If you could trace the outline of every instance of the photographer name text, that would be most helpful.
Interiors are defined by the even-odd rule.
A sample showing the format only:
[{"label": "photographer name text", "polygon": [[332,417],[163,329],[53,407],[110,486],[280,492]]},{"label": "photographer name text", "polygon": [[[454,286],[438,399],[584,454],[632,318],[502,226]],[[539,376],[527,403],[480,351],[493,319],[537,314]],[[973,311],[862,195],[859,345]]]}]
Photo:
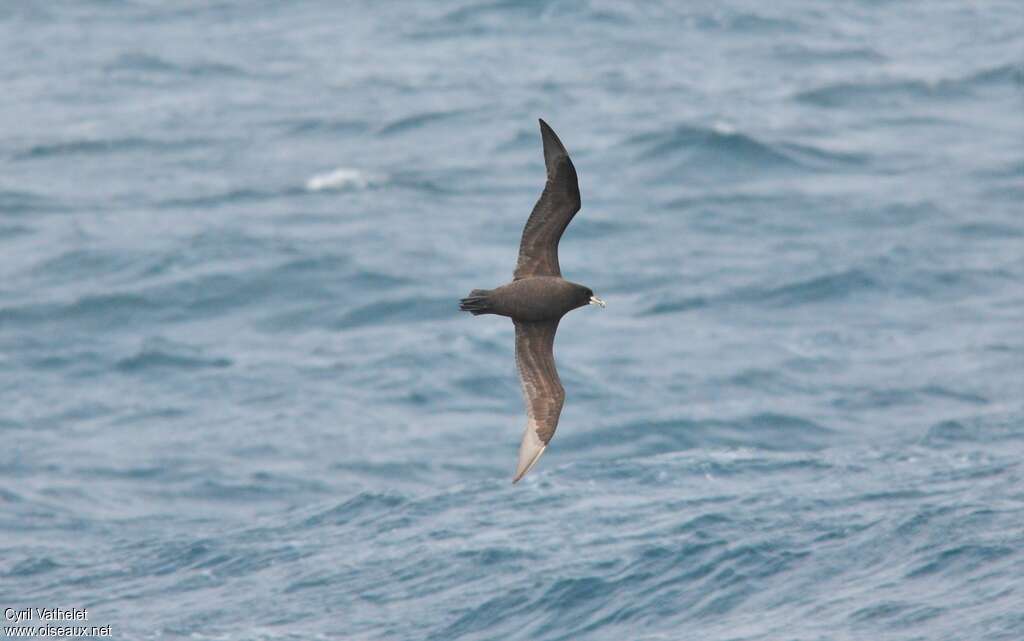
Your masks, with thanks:
[{"label": "photographer name text", "polygon": [[4,617],[6,621],[17,623],[36,621],[52,622],[57,621],[89,621],[88,610],[84,608],[28,608],[22,609],[4,608]]}]

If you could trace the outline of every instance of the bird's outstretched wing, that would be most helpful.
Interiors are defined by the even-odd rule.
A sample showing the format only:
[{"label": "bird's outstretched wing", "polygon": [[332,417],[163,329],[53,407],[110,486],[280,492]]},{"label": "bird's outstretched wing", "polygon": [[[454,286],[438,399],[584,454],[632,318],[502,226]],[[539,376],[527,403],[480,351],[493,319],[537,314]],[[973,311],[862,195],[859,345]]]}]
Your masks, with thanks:
[{"label": "bird's outstretched wing", "polygon": [[515,320],[516,338],[516,359],[526,404],[528,420],[519,451],[517,467],[513,483],[523,477],[537,462],[554,434],[565,398],[565,394],[556,369],[553,353],[553,343],[559,320],[532,322]]},{"label": "bird's outstretched wing", "polygon": [[580,208],[581,202],[576,171],[565,148],[552,129],[541,119],[540,124],[547,175],[545,187],[527,222],[522,235],[517,265],[514,275],[515,280],[532,276],[561,276],[557,252],[558,244],[563,232]]}]

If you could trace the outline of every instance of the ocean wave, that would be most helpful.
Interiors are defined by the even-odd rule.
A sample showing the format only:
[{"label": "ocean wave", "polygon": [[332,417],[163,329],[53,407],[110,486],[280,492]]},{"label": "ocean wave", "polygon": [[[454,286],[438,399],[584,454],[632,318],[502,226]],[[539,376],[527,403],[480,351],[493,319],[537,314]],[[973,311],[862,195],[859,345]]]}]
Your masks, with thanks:
[{"label": "ocean wave", "polygon": [[[164,483],[172,481],[178,481],[187,480],[188,474],[171,465],[159,464],[152,465],[120,468],[112,467],[92,467],[81,470],[90,476],[99,479],[136,481],[146,481]],[[147,416],[151,418],[166,414],[155,412]],[[125,423],[130,424],[132,420]]]},{"label": "ocean wave", "polygon": [[392,121],[380,128],[377,135],[386,136],[394,135],[410,131],[420,129],[428,125],[446,121],[465,115],[465,111],[436,111],[434,112],[423,112],[403,117]]},{"label": "ocean wave", "polygon": [[242,203],[259,202],[290,195],[300,194],[304,191],[298,188],[278,190],[265,190],[249,188],[237,188],[220,192],[187,197],[173,197],[156,202],[155,206],[162,208],[175,209],[179,208],[192,209],[212,208],[217,207]]},{"label": "ocean wave", "polygon": [[196,148],[208,145],[211,141],[192,139],[168,140],[140,137],[123,137],[119,138],[70,140],[36,145],[15,153],[13,157],[17,160],[39,159],[57,156],[66,156],[112,154],[126,152],[152,152],[156,153]]},{"label": "ocean wave", "polygon": [[969,544],[949,547],[938,552],[931,553],[907,572],[906,578],[915,579],[939,573],[969,574],[1015,554],[1016,550],[1010,546],[1000,545]]},{"label": "ocean wave", "polygon": [[287,130],[289,134],[300,135],[310,134],[357,133],[362,133],[369,130],[369,125],[366,121],[341,118],[321,117],[311,117],[313,118],[290,119],[274,123]]},{"label": "ocean wave", "polygon": [[0,325],[20,325],[52,322],[87,321],[101,325],[122,323],[129,319],[139,319],[144,316],[150,316],[162,307],[143,296],[133,293],[112,293],[83,296],[69,303],[31,303],[0,308]]},{"label": "ocean wave", "polygon": [[869,62],[876,63],[883,62],[888,59],[884,54],[870,47],[816,46],[785,43],[773,48],[773,53],[781,59],[798,62],[802,64],[830,64],[838,62]]},{"label": "ocean wave", "polygon": [[[473,0],[458,8],[448,11],[435,21],[437,25],[457,25],[465,27],[475,24],[481,26],[485,22],[489,25],[491,20],[520,18],[539,19],[551,5],[550,0]],[[475,30],[468,32],[480,36],[484,31]]]},{"label": "ocean wave", "polygon": [[679,419],[632,422],[588,430],[585,435],[568,434],[560,437],[559,447],[574,451],[585,450],[625,450],[630,456],[645,457],[700,448],[747,448],[751,450],[798,452],[816,451],[826,446],[833,431],[809,419],[783,414],[762,413],[731,419]]},{"label": "ocean wave", "polygon": [[306,189],[310,191],[358,189],[365,189],[382,184],[385,180],[381,177],[355,168],[339,167],[327,172],[316,174],[308,179],[305,184]]},{"label": "ocean wave", "polygon": [[[41,260],[31,267],[31,273],[46,281],[63,284],[74,282],[94,284],[103,281],[109,288],[130,288],[144,293],[148,287],[159,287],[158,279],[173,272],[184,274],[191,270],[229,261],[257,261],[270,255],[294,256],[294,249],[288,242],[278,238],[249,234],[233,229],[209,229],[183,238],[173,245],[160,251],[144,251],[132,248],[75,248]],[[307,256],[283,262],[277,268],[284,275],[292,270],[310,273],[331,270],[344,271],[350,264],[337,256]]]},{"label": "ocean wave", "polygon": [[995,239],[1018,238],[1024,236],[1024,228],[1018,227],[1008,223],[1003,223],[979,221],[973,221],[968,223],[964,223],[954,226],[953,229],[956,233],[966,238],[987,239]]},{"label": "ocean wave", "polygon": [[398,171],[388,175],[387,184],[399,188],[422,192],[429,195],[438,196],[469,191],[468,187],[452,185],[455,181],[461,179],[465,181],[471,172],[467,171],[462,176],[450,177],[444,177],[448,180],[443,179],[432,172],[418,171]]},{"label": "ocean wave", "polygon": [[369,303],[347,311],[333,324],[336,329],[351,329],[369,325],[375,325],[399,322],[416,322],[454,317],[457,312],[457,305],[450,298],[429,298],[417,296]]},{"label": "ocean wave", "polygon": [[994,86],[1014,87],[1024,84],[1024,65],[1002,65],[981,70],[961,77],[931,80],[911,78],[907,79],[896,78],[833,83],[800,92],[794,96],[797,101],[821,107],[859,106],[864,107],[895,104],[899,101],[910,100],[944,98],[950,99],[968,96],[976,89]]},{"label": "ocean wave", "polygon": [[106,71],[114,73],[125,71],[140,72],[144,74],[170,74],[194,77],[244,77],[250,75],[243,67],[225,62],[203,60],[183,62],[177,62],[149,53],[134,52],[121,54],[113,61],[106,65]]},{"label": "ocean wave", "polygon": [[795,305],[818,303],[839,300],[859,292],[880,290],[881,286],[877,280],[865,271],[860,269],[852,269],[814,277],[779,286],[758,288],[746,287],[712,297],[688,297],[660,302],[652,306],[646,312],[650,314],[662,314],[693,310],[713,306],[744,304],[758,304],[776,307],[791,307]]},{"label": "ocean wave", "polygon": [[746,389],[775,393],[786,393],[801,390],[803,386],[796,380],[788,376],[783,371],[752,367],[753,368],[745,368],[739,372],[730,376],[723,380],[724,384],[731,385]]},{"label": "ocean wave", "polygon": [[647,134],[634,138],[628,142],[645,147],[640,156],[641,160],[660,164],[670,160],[682,162],[684,167],[703,173],[721,173],[747,168],[771,169],[834,170],[866,165],[870,159],[863,154],[832,151],[809,145],[791,142],[768,143],[744,133],[725,123],[717,123],[708,127],[681,124],[670,131]]},{"label": "ocean wave", "polygon": [[1024,86],[1024,63],[1017,63],[1005,64],[983,69],[953,81],[970,86],[987,86],[991,85],[1008,86]]},{"label": "ocean wave", "polygon": [[[324,300],[343,300],[345,289],[367,285],[380,288],[394,287],[406,283],[403,278],[371,271],[347,269],[348,262],[340,258],[288,260],[271,266],[251,267],[247,269],[193,273],[170,280],[143,281],[118,290],[84,294],[70,300],[16,304],[0,307],[0,326],[30,325],[35,323],[64,324],[116,331],[120,329],[188,319],[207,318],[234,313],[273,300],[278,303],[271,310],[286,304],[314,306]],[[372,322],[374,312],[398,320],[431,310],[435,318],[443,315],[441,298],[429,303],[418,304],[414,301],[396,301],[392,303],[378,303],[356,308],[340,306],[329,322],[342,327],[353,327]],[[125,275],[124,279],[130,281],[136,276]],[[310,309],[303,309],[298,315],[309,313]]]},{"label": "ocean wave", "polygon": [[1011,280],[1013,273],[1004,269],[963,269],[955,270],[914,268],[901,271],[893,268],[894,260],[884,256],[868,265],[800,279],[778,285],[746,286],[709,296],[687,296],[680,298],[669,298],[648,307],[644,313],[654,315],[683,312],[708,308],[725,308],[737,305],[755,305],[764,307],[789,309],[796,306],[837,302],[868,295],[887,297],[898,295],[926,300],[954,296],[978,296]]},{"label": "ocean wave", "polygon": [[80,278],[92,278],[122,272],[135,263],[138,259],[137,255],[124,251],[113,251],[94,249],[75,249],[44,260],[33,267],[34,273],[45,278],[59,279],[66,281],[69,277]]},{"label": "ocean wave", "polygon": [[7,214],[16,214],[53,211],[61,208],[60,204],[50,197],[24,190],[6,190],[0,189],[0,216]]},{"label": "ocean wave", "polygon": [[156,369],[173,369],[190,370],[210,368],[224,368],[232,366],[232,362],[229,358],[205,356],[200,348],[180,343],[159,339],[148,339],[137,353],[129,357],[123,358],[117,361],[116,368],[123,372],[138,373]]},{"label": "ocean wave", "polygon": [[691,17],[691,21],[699,29],[706,31],[726,31],[738,33],[748,36],[760,34],[776,34],[791,33],[799,31],[803,28],[801,23],[790,18],[777,17],[748,12],[731,12],[724,8],[713,13],[701,14]]},{"label": "ocean wave", "polygon": [[880,288],[880,282],[863,269],[851,269],[815,277],[776,287],[763,289],[748,289],[739,294],[738,299],[785,307],[801,304],[818,303],[845,298],[857,292],[876,290]]},{"label": "ocean wave", "polygon": [[641,156],[644,160],[659,160],[681,154],[690,154],[696,151],[703,151],[710,155],[717,154],[723,159],[731,159],[758,164],[795,164],[786,156],[752,137],[736,131],[733,127],[719,124],[715,126],[704,127],[692,125],[679,125],[669,131],[652,133],[633,138],[630,143],[641,144],[646,147]]},{"label": "ocean wave", "polygon": [[346,525],[356,520],[370,518],[377,518],[406,504],[409,500],[401,495],[393,493],[367,492],[362,492],[334,506],[320,511],[313,515],[306,518],[303,522],[303,527],[313,527]]},{"label": "ocean wave", "polygon": [[922,444],[932,448],[943,449],[967,444],[994,443],[1024,440],[1024,426],[1015,417],[999,414],[985,414],[974,416],[965,416],[941,421],[931,426],[921,440]]},{"label": "ocean wave", "polygon": [[9,578],[20,578],[52,572],[61,568],[61,565],[48,557],[30,557],[16,562],[10,569],[2,574]]},{"label": "ocean wave", "polygon": [[[374,288],[381,292],[394,290],[408,284],[407,279],[378,272],[363,270],[355,270],[331,276],[329,288],[326,284],[317,285],[317,279],[307,277],[306,297],[292,296],[287,298],[297,303],[286,310],[278,310],[259,321],[257,325],[265,331],[275,332],[314,328],[329,329],[351,329],[373,324],[377,319],[384,323],[404,322],[417,318],[419,313],[425,318],[439,319],[451,315],[451,301],[446,299],[428,299],[413,297],[357,305],[322,302],[333,298],[329,291],[336,291],[339,298],[342,291],[363,288]],[[290,280],[298,275],[281,273],[280,277]],[[324,294],[315,294],[322,289]]]},{"label": "ocean wave", "polygon": [[32,228],[20,225],[0,225],[0,240],[5,240],[15,238],[20,236],[29,235],[33,232]]},{"label": "ocean wave", "polygon": [[873,604],[850,613],[849,618],[854,623],[871,623],[886,622],[890,625],[898,628],[914,626],[944,613],[946,609],[926,606],[911,602],[886,600],[880,603]]},{"label": "ocean wave", "polygon": [[986,405],[989,401],[980,395],[957,391],[933,385],[917,388],[901,388],[897,386],[882,389],[868,388],[857,388],[846,390],[830,403],[835,407],[847,410],[864,411],[878,410],[906,406],[916,406],[927,403],[932,404],[942,400],[971,406]]},{"label": "ocean wave", "polygon": [[945,86],[920,80],[889,80],[885,81],[843,82],[825,85],[814,89],[803,91],[794,96],[797,101],[820,107],[863,106],[890,104],[897,100],[909,98],[913,99],[957,95],[961,92],[954,87]]},{"label": "ocean wave", "polygon": [[796,161],[803,167],[820,170],[841,169],[849,170],[868,166],[873,159],[868,155],[863,153],[822,149],[811,145],[783,142],[775,145],[785,152],[787,156]]},{"label": "ocean wave", "polygon": [[568,639],[587,638],[599,629],[608,638],[636,638],[635,630],[652,619],[670,627],[686,626],[687,622],[702,621],[727,614],[758,594],[757,584],[773,576],[790,571],[811,555],[807,551],[795,550],[784,541],[772,539],[759,544],[731,545],[725,540],[671,540],[666,536],[661,545],[642,544],[629,547],[613,567],[595,567],[585,562],[562,569],[563,575],[547,582],[543,591],[520,588],[459,611],[457,619],[431,638],[459,638],[471,635],[490,638],[508,638],[521,628],[521,619],[534,612],[528,633],[533,635],[556,626],[560,634],[551,638]]},{"label": "ocean wave", "polygon": [[230,503],[235,501],[260,502],[279,499],[297,491],[316,493],[322,487],[315,481],[274,475],[265,473],[258,473],[247,479],[240,480],[221,478],[208,478],[197,481],[184,488],[176,489],[175,494],[188,498],[209,501]]}]

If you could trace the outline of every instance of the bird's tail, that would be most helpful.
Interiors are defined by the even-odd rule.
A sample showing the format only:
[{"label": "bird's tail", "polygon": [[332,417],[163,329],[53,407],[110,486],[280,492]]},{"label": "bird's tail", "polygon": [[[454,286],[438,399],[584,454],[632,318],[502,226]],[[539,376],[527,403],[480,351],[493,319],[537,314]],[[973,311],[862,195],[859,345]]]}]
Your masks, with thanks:
[{"label": "bird's tail", "polygon": [[460,300],[460,310],[464,311],[468,311],[475,315],[494,313],[489,296],[492,290],[478,289],[473,289],[468,296]]}]

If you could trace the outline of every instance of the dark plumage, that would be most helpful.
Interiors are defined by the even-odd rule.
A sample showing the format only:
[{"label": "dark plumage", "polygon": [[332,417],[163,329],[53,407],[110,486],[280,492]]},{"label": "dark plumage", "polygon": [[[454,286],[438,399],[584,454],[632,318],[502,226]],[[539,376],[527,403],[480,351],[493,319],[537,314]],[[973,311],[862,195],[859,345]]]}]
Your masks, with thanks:
[{"label": "dark plumage", "polygon": [[516,359],[527,408],[528,420],[520,447],[517,467],[513,482],[517,481],[534,466],[549,443],[556,429],[565,396],[554,362],[553,343],[560,318],[571,310],[590,304],[605,305],[590,288],[562,279],[558,259],[558,244],[562,234],[580,207],[580,196],[576,172],[567,152],[555,133],[544,121],[540,120],[547,177],[545,187],[524,228],[513,281],[491,290],[475,289],[461,301],[460,308],[475,315],[496,314],[512,318],[516,331]]}]

